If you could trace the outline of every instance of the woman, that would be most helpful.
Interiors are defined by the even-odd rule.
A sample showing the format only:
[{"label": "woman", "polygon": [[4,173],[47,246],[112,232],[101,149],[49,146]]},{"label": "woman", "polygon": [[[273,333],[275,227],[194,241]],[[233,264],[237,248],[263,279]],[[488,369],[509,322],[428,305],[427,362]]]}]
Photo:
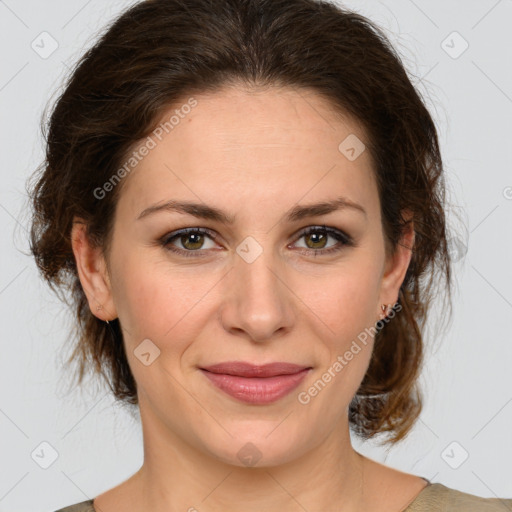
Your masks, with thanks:
[{"label": "woman", "polygon": [[440,275],[449,298],[451,278],[444,207],[443,170],[435,125],[385,36],[364,17],[316,0],[229,0],[205,1],[148,0],[128,9],[83,57],[54,108],[49,124],[47,158],[32,192],[35,212],[30,245],[43,276],[54,286],[71,287],[80,333],[74,357],[80,363],[79,382],[90,366],[104,376],[117,400],[140,407],[144,441],[144,464],[132,477],[102,495],[59,511],[151,511],[326,510],[387,512],[435,510],[506,510],[512,500],[483,499],[380,464],[358,453],[350,444],[350,429],[366,440],[381,433],[393,444],[407,436],[422,408],[417,382],[423,354],[422,330]]}]

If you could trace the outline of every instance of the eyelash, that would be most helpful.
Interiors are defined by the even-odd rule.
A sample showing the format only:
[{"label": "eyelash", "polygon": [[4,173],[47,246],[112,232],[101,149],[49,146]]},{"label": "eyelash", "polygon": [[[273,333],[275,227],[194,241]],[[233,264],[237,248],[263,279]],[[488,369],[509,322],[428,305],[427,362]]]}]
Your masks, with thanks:
[{"label": "eyelash", "polygon": [[[336,239],[339,243],[331,248],[325,249],[304,249],[300,252],[315,256],[319,255],[328,255],[339,252],[346,247],[351,247],[355,246],[353,239],[339,230],[322,225],[323,226],[311,226],[303,230],[296,239],[299,240],[303,237],[312,233],[320,232],[331,236]],[[206,235],[215,241],[215,234],[211,230],[203,228],[187,228],[162,236],[159,241],[162,246],[167,250],[185,257],[202,257],[206,256],[201,249],[197,250],[183,250],[170,245],[173,240],[187,234],[199,234]]]}]

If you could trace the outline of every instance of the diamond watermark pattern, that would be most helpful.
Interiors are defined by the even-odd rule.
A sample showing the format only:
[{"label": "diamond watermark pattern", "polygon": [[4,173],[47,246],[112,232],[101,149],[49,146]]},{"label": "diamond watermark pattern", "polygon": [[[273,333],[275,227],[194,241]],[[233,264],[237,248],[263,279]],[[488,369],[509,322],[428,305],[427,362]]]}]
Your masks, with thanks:
[{"label": "diamond watermark pattern", "polygon": [[441,48],[453,59],[457,59],[466,51],[469,46],[469,44],[462,36],[459,32],[453,30],[441,43]]},{"label": "diamond watermark pattern", "polygon": [[160,353],[160,349],[149,339],[144,339],[136,348],[133,353],[145,366],[149,366],[159,357]]},{"label": "diamond watermark pattern", "polygon": [[57,459],[59,455],[57,451],[49,442],[43,441],[31,452],[31,458],[43,469],[48,469]]},{"label": "diamond watermark pattern", "polygon": [[259,243],[252,237],[248,236],[237,246],[236,251],[247,263],[251,263],[255,261],[262,253],[263,249]]},{"label": "diamond watermark pattern", "polygon": [[42,59],[46,59],[50,57],[57,49],[59,45],[57,41],[47,31],[43,31],[31,42],[31,47]]},{"label": "diamond watermark pattern", "polygon": [[338,149],[348,160],[353,161],[357,159],[364,151],[366,147],[362,141],[354,134],[350,134],[339,144]]},{"label": "diamond watermark pattern", "polygon": [[237,456],[240,461],[245,465],[251,467],[255,465],[261,458],[262,454],[258,448],[252,443],[248,442],[238,451]]},{"label": "diamond watermark pattern", "polygon": [[454,238],[450,238],[447,242],[448,242],[448,251],[451,258],[454,263],[460,261],[466,254],[468,249],[464,242],[455,236]]},{"label": "diamond watermark pattern", "polygon": [[445,448],[441,454],[441,458],[453,469],[457,469],[469,458],[469,454],[460,443],[454,441]]}]

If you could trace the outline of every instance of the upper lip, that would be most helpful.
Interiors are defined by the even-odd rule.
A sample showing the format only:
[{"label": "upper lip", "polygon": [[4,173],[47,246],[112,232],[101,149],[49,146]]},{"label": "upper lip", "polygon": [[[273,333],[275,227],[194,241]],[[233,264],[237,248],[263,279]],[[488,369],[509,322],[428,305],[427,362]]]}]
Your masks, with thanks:
[{"label": "upper lip", "polygon": [[294,374],[309,368],[308,366],[300,365],[284,362],[275,362],[262,365],[254,365],[246,362],[238,361],[231,361],[210,365],[212,366],[201,367],[201,369],[214,373],[246,377],[270,377],[274,376]]}]

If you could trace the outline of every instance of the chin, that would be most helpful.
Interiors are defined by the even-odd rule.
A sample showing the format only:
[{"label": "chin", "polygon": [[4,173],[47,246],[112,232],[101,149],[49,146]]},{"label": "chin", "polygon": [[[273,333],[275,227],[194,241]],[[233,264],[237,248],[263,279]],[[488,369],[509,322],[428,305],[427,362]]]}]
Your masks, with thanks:
[{"label": "chin", "polygon": [[294,460],[308,450],[304,440],[304,435],[290,435],[290,426],[287,419],[278,427],[279,423],[264,421],[258,422],[260,426],[255,426],[253,421],[250,429],[241,427],[237,433],[231,426],[227,430],[231,433],[232,437],[227,434],[217,441],[210,437],[205,443],[205,448],[217,459],[229,465],[236,466],[241,468],[248,467],[258,468],[273,467],[286,464]]}]

